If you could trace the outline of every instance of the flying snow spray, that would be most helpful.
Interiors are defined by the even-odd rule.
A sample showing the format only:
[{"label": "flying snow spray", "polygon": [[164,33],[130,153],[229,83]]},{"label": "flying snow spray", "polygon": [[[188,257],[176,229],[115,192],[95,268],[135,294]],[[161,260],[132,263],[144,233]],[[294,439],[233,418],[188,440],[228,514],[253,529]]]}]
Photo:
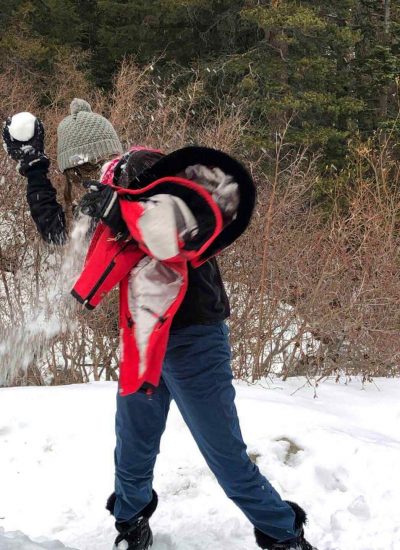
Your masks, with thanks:
[{"label": "flying snow spray", "polygon": [[[61,268],[59,262],[55,261],[48,271],[47,281],[40,289],[40,295],[34,306],[29,298],[25,300],[24,311],[15,322],[15,326],[0,331],[0,386],[7,386],[27,370],[32,361],[38,362],[44,356],[52,339],[61,334],[69,332],[75,328],[75,316],[78,303],[70,296],[70,291],[83,265],[89,240],[88,239],[90,220],[88,216],[82,215],[75,221],[68,244],[62,250]],[[28,136],[27,125],[23,128],[16,126],[17,130],[16,135],[24,137]],[[29,277],[29,272],[23,274],[23,267],[20,274],[22,278]]]}]

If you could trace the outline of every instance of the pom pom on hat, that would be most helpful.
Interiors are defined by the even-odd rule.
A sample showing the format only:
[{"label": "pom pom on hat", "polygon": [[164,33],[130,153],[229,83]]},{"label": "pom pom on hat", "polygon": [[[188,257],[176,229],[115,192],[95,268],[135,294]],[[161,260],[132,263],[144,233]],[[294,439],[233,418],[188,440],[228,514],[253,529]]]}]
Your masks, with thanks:
[{"label": "pom pom on hat", "polygon": [[64,118],[59,124],[57,132],[58,137],[57,150],[57,157],[59,168],[61,172],[78,165],[85,163],[95,164],[112,156],[117,156],[121,155],[123,151],[121,143],[111,123],[105,118],[99,114],[93,112],[89,103],[83,99],[78,98],[74,98],[70,105],[70,110],[71,114]]},{"label": "pom pom on hat", "polygon": [[71,103],[70,105],[70,109],[71,115],[76,115],[80,112],[84,111],[85,112],[92,112],[92,110],[90,104],[86,101],[82,99],[78,98],[74,98]]}]

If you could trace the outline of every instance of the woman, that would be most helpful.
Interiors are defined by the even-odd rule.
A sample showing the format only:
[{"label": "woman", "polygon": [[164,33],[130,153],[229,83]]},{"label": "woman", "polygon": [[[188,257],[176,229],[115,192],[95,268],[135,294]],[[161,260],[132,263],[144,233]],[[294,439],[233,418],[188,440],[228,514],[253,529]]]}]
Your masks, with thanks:
[{"label": "woman", "polygon": [[[147,550],[153,541],[149,520],[157,506],[157,495],[152,486],[154,467],[162,434],[165,428],[171,398],[175,401],[199,448],[222,488],[254,525],[256,541],[260,548],[275,550],[313,550],[304,537],[305,513],[297,504],[284,501],[248,457],[241,433],[234,400],[228,331],[224,321],[229,315],[229,305],[215,257],[209,257],[197,268],[188,263],[188,286],[182,302],[173,318],[158,386],[142,384],[136,392],[117,396],[115,468],[115,491],[108,500],[107,507],[115,517],[118,534],[114,548],[133,550]],[[122,148],[114,129],[106,119],[93,112],[84,100],[74,100],[71,105],[71,114],[60,123],[58,130],[58,165],[69,181],[82,181],[88,175],[102,179],[101,171],[111,173],[113,184],[131,187],[148,185],[152,177],[188,175],[187,167],[156,151],[139,149],[120,159]],[[19,162],[19,171],[28,179],[27,196],[32,216],[42,237],[48,242],[62,244],[67,238],[65,215],[56,198],[56,193],[47,176],[49,161],[44,152],[44,132],[41,123],[36,119],[33,138],[23,142],[14,139],[10,133],[12,119],[8,119],[4,128],[3,137],[9,155]],[[115,188],[94,185],[94,192],[83,200],[85,212],[110,226],[117,237],[127,229],[114,200]],[[241,192],[241,204],[249,199],[248,212],[252,210],[251,200]],[[207,153],[205,149],[202,154],[204,167],[208,170]],[[110,158],[114,160],[104,168],[102,164]],[[196,181],[201,177],[197,172]]]}]

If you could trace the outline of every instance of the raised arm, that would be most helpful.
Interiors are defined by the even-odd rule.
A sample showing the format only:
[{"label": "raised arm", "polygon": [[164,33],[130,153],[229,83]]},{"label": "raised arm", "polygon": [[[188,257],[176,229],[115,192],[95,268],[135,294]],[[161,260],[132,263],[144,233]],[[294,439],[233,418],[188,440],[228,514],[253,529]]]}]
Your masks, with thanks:
[{"label": "raised arm", "polygon": [[39,162],[28,169],[26,174],[27,180],[27,199],[31,215],[42,238],[48,243],[60,245],[64,244],[67,239],[67,233],[65,215],[61,205],[56,201],[56,191],[48,177],[48,166],[44,166],[44,163]]},{"label": "raised arm", "polygon": [[65,243],[67,236],[65,216],[62,207],[56,200],[56,191],[48,178],[49,160],[44,151],[44,129],[41,121],[29,113],[20,113],[6,120],[3,131],[3,139],[7,153],[13,160],[17,161],[20,174],[27,178],[27,199],[32,217],[42,238],[48,243],[60,245]]}]

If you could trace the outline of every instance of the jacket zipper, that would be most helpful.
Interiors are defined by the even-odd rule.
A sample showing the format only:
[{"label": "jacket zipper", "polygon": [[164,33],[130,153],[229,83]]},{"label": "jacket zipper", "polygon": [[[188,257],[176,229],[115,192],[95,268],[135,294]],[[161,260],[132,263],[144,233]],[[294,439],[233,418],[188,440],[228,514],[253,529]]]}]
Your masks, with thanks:
[{"label": "jacket zipper", "polygon": [[107,277],[112,270],[115,266],[115,262],[116,261],[112,260],[95,285],[85,300],[83,304],[86,305],[91,300]]},{"label": "jacket zipper", "polygon": [[[110,263],[105,270],[102,275],[94,286],[91,291],[88,295],[82,305],[86,305],[91,300],[110,273],[115,266],[116,264],[115,260],[113,259]],[[126,243],[116,255],[115,257],[116,257],[122,252],[130,245],[135,241],[131,240]]]}]

